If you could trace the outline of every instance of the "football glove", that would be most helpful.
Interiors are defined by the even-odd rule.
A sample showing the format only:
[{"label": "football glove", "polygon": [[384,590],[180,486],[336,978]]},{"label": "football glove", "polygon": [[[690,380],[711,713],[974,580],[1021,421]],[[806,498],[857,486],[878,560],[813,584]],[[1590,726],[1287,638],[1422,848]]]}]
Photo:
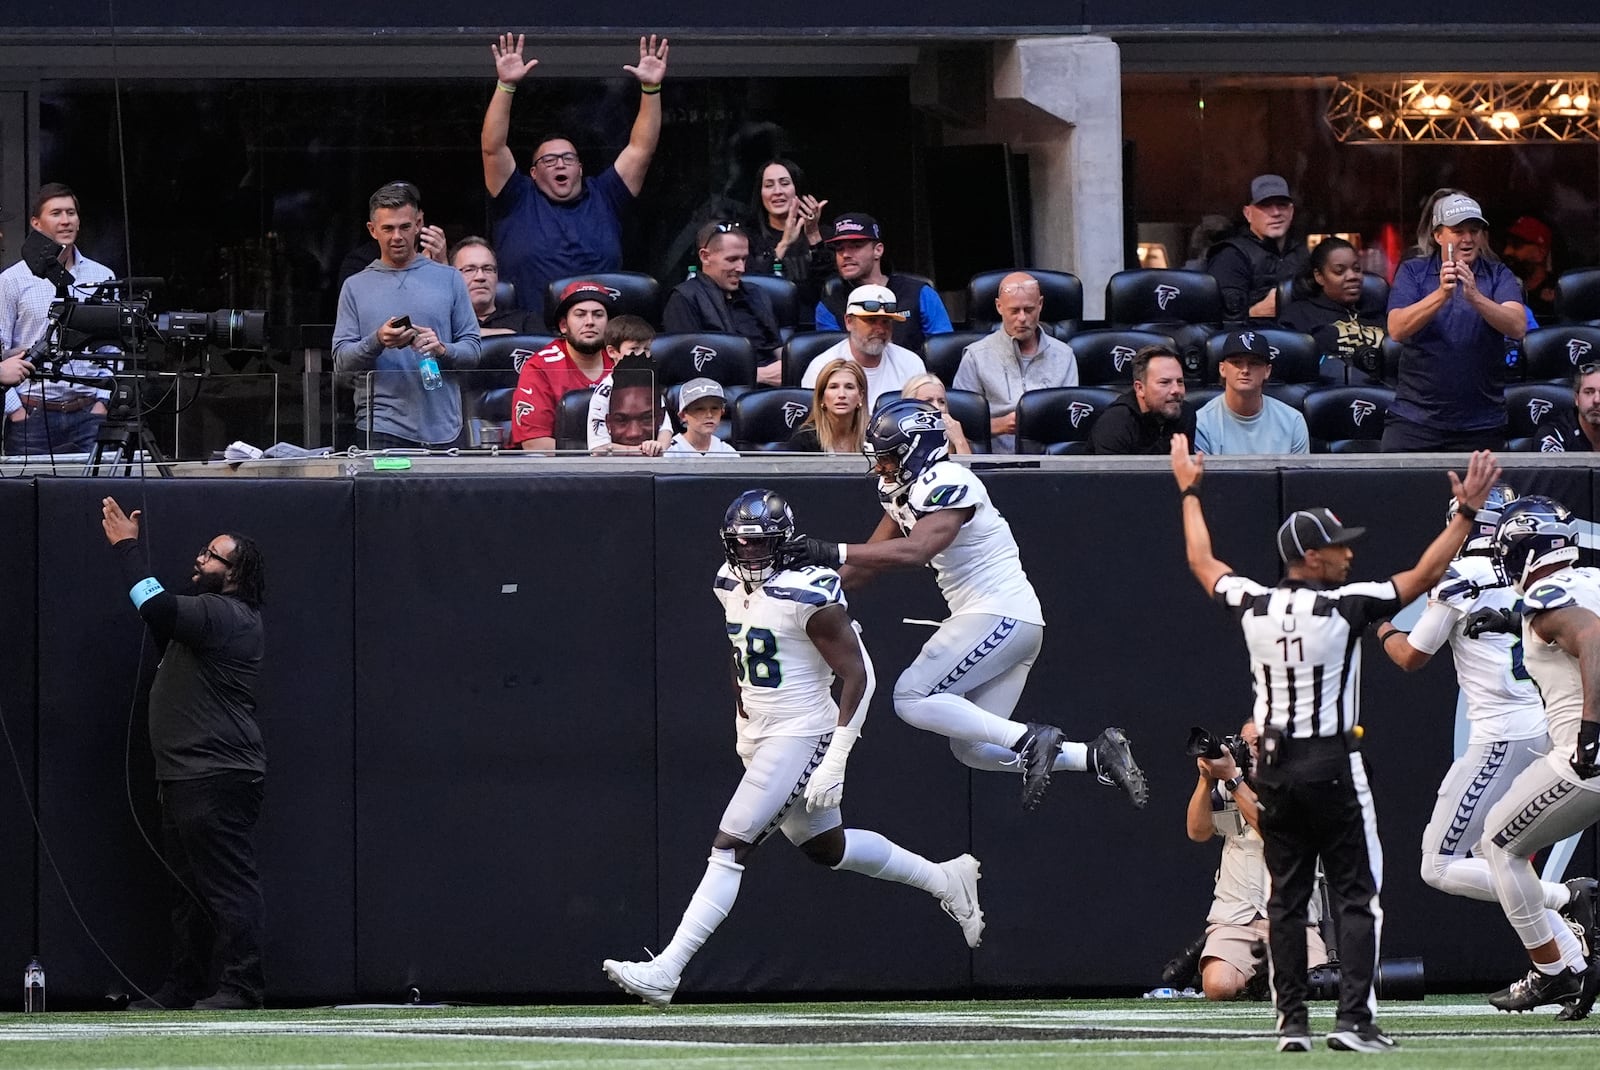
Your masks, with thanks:
[{"label": "football glove", "polygon": [[786,541],[782,548],[780,560],[785,568],[797,568],[814,565],[837,569],[841,563],[839,544],[806,536],[796,536]]},{"label": "football glove", "polygon": [[1467,616],[1463,630],[1467,638],[1475,639],[1489,633],[1521,634],[1522,617],[1512,610],[1505,608],[1480,608]]},{"label": "football glove", "polygon": [[840,806],[843,797],[845,769],[850,752],[859,736],[859,731],[845,724],[837,727],[822,759],[808,781],[805,794],[807,812],[814,812]]},{"label": "football glove", "polygon": [[1596,764],[1600,756],[1600,723],[1585,721],[1580,723],[1578,740],[1574,755],[1570,763],[1576,774],[1583,779],[1591,779],[1600,774],[1600,764]]}]

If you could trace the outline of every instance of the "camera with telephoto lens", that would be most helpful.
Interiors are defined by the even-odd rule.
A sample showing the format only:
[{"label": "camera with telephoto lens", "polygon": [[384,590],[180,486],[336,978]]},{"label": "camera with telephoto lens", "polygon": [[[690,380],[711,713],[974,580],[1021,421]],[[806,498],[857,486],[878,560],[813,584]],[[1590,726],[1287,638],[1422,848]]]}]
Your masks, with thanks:
[{"label": "camera with telephoto lens", "polygon": [[1216,735],[1202,727],[1196,726],[1191,729],[1185,752],[1190,757],[1205,758],[1209,760],[1221,759],[1225,753],[1232,756],[1241,776],[1248,778],[1252,769],[1252,759],[1249,742],[1237,735]]},{"label": "camera with telephoto lens", "polygon": [[[1420,957],[1383,958],[1378,961],[1374,976],[1375,993],[1379,1000],[1419,1001],[1424,999],[1426,990],[1424,962]],[[1337,962],[1315,966],[1308,973],[1308,999],[1319,1001],[1338,1001],[1341,967]]]}]

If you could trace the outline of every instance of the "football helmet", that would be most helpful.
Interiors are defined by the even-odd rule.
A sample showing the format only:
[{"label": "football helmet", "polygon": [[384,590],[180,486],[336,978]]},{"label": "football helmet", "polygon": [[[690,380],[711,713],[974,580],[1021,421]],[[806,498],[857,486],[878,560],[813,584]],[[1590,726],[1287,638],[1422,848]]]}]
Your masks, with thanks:
[{"label": "football helmet", "polygon": [[735,576],[744,582],[753,584],[762,582],[780,570],[778,563],[782,546],[795,534],[795,517],[784,496],[767,489],[753,489],[740,494],[726,510],[721,529],[721,536],[727,561]]},{"label": "football helmet", "polygon": [[942,412],[925,402],[901,398],[885,404],[871,419],[866,430],[863,452],[873,467],[871,471],[892,487],[903,487],[910,484],[932,465],[949,456]]},{"label": "football helmet", "polygon": [[[1472,523],[1472,527],[1460,551],[1460,555],[1493,556],[1495,533],[1500,519],[1507,507],[1519,498],[1517,492],[1508,485],[1501,483],[1492,487],[1486,497],[1485,504],[1478,509]],[[1446,526],[1452,521],[1460,510],[1459,501],[1452,495],[1447,505]]]},{"label": "football helmet", "polygon": [[1503,510],[1494,537],[1494,561],[1503,578],[1521,595],[1531,573],[1547,565],[1574,562],[1579,555],[1578,529],[1572,513],[1559,502],[1544,496],[1530,496],[1517,499]]}]

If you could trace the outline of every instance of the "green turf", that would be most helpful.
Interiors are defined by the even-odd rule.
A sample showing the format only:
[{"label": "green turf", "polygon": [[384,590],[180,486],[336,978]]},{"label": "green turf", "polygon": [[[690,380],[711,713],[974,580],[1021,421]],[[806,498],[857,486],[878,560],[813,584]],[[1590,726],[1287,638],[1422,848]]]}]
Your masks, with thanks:
[{"label": "green turf", "polygon": [[[1111,1066],[1117,1069],[1280,1066],[1286,1058],[1272,1051],[1270,1010],[1263,1004],[1212,1005],[1187,1001],[1012,1001],[992,1002],[684,1005],[662,1013],[637,1006],[334,1011],[273,1011],[248,1014],[96,1014],[0,1015],[0,1067],[22,1070],[140,1070],[213,1067],[302,1070],[384,1067],[399,1070],[539,1070],[564,1067],[741,1070],[857,1070],[870,1067],[965,1070]],[[1449,997],[1383,1007],[1380,1021],[1404,1046],[1384,1059],[1385,1065],[1459,1070],[1600,1067],[1600,1019],[1573,1024],[1553,1022],[1553,1008],[1517,1017],[1493,1012],[1477,997]],[[1295,1065],[1350,1061],[1354,1056],[1322,1049],[1292,1059]],[[1332,1004],[1315,1004],[1313,1031],[1331,1029]]]}]

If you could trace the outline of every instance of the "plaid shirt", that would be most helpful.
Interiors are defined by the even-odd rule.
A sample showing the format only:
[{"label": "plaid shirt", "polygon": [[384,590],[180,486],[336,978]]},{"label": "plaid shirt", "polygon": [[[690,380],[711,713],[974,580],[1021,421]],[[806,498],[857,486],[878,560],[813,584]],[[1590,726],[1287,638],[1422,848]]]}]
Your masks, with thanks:
[{"label": "plaid shirt", "polygon": [[[56,294],[51,283],[32,274],[25,263],[20,262],[0,273],[0,353],[19,346],[29,347],[43,336],[48,325],[48,313]],[[25,392],[31,396],[51,401],[59,401],[81,396],[109,397],[109,392],[78,384],[51,381],[32,380],[6,393],[5,410],[10,413],[20,406],[18,395]],[[96,285],[116,277],[110,269],[74,251],[76,259],[68,268],[75,277],[73,292],[78,297],[87,297]],[[110,376],[104,365],[84,360],[64,362],[63,372],[88,377]]]}]

